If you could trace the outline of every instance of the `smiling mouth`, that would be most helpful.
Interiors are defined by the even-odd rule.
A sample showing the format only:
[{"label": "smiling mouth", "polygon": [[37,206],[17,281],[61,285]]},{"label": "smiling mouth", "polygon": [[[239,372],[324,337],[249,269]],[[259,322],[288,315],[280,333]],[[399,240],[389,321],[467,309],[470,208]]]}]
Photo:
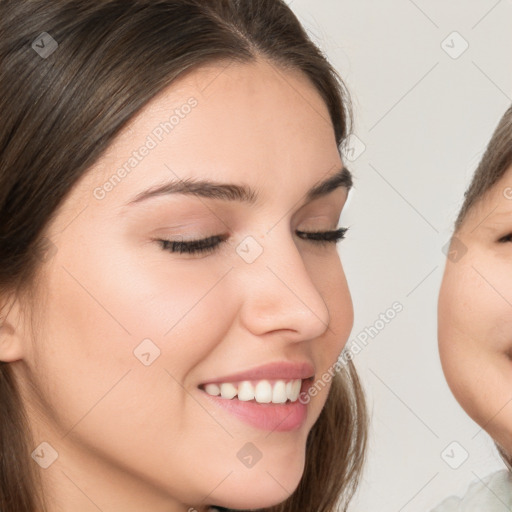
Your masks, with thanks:
[{"label": "smiling mouth", "polygon": [[275,404],[292,403],[297,401],[304,382],[313,382],[313,377],[306,379],[277,379],[269,380],[265,379],[257,380],[246,380],[238,382],[212,383],[199,386],[201,390],[212,396],[228,400],[232,400],[236,399],[245,402],[251,402],[265,404],[271,403]]}]

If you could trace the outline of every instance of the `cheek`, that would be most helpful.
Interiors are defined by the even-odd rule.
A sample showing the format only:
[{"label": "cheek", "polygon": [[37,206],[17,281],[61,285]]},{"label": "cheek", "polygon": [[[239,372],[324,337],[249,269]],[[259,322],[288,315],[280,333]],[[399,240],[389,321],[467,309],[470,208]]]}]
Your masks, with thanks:
[{"label": "cheek", "polygon": [[494,434],[503,430],[512,431],[512,419],[511,412],[502,408],[509,401],[512,389],[512,370],[509,355],[512,345],[512,300],[512,269],[507,269],[498,261],[483,257],[471,259],[470,253],[464,262],[453,263],[447,262],[439,297],[438,320],[438,330],[440,357],[447,381],[455,397],[466,411],[475,421]]},{"label": "cheek", "polygon": [[467,355],[504,353],[509,350],[512,342],[512,273],[512,268],[508,270],[493,259],[474,256],[471,260],[468,255],[467,261],[455,263],[447,262],[439,297],[438,314],[439,345],[442,358],[459,356],[463,358]]},{"label": "cheek", "polygon": [[[116,245],[103,243],[78,249],[61,247],[48,278],[48,297],[41,321],[45,332],[37,332],[33,362],[45,370],[40,375],[53,402],[54,412],[67,426],[78,418],[127,372],[133,370],[126,380],[135,382],[139,378],[142,388],[158,383],[158,389],[167,394],[177,385],[167,374],[162,381],[161,374],[166,370],[181,382],[188,372],[210,349],[209,340],[215,338],[215,324],[204,318],[222,318],[216,314],[220,301],[210,298],[199,301],[218,279],[213,271],[205,275],[189,272],[156,271],[155,263],[135,256],[126,256],[127,251],[117,250]],[[66,405],[58,406],[59,397]],[[128,401],[134,403],[135,392]],[[160,257],[159,264],[166,260]]]},{"label": "cheek", "polygon": [[[189,448],[177,449],[172,440],[188,435],[196,443],[202,427],[216,427],[203,409],[192,399],[182,385],[199,362],[207,358],[233,321],[229,311],[236,311],[225,297],[223,286],[214,287],[225,272],[209,269],[201,271],[202,265],[190,266],[188,271],[174,272],[161,268],[163,258],[156,260],[127,257],[116,251],[115,245],[100,244],[95,247],[84,248],[80,253],[60,248],[48,282],[48,296],[41,324],[45,328],[37,333],[32,360],[35,387],[39,390],[38,403],[46,419],[67,439],[127,468],[151,475],[169,475],[172,460],[187,460]],[[172,475],[172,481],[186,489],[185,475],[180,472]]]}]

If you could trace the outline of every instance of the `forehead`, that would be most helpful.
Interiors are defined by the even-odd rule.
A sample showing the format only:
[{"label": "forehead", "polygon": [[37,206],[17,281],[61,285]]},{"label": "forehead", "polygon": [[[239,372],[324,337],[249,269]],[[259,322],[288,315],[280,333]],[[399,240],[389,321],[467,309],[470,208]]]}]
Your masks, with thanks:
[{"label": "forehead", "polygon": [[[153,179],[157,182],[169,178],[183,178],[194,176],[210,179],[252,182],[257,187],[284,173],[284,180],[309,188],[313,177],[320,179],[341,166],[341,160],[327,106],[316,89],[302,72],[295,70],[284,70],[266,61],[259,61],[248,64],[224,63],[200,68],[186,74],[150,101],[127,126],[92,169],[88,177],[88,191],[109,179],[115,172],[131,160],[134,165],[122,185],[125,192]],[[152,146],[145,157],[135,163],[133,153],[145,146]],[[115,197],[120,186],[110,195]]]}]

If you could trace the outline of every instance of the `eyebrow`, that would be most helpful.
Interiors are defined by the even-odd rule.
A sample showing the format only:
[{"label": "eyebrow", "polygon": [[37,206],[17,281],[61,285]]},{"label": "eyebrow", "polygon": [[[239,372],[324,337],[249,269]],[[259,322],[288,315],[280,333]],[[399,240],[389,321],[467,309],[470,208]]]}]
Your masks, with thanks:
[{"label": "eyebrow", "polygon": [[478,228],[480,228],[486,231],[497,232],[501,231],[505,228],[501,226],[510,225],[510,220],[512,217],[512,211],[502,211],[502,210],[495,212],[498,205],[496,205],[493,210],[487,213],[477,224],[471,231],[471,233]]},{"label": "eyebrow", "polygon": [[[204,198],[243,202],[251,205],[257,202],[259,198],[258,193],[247,185],[226,183],[222,183],[194,178],[186,178],[188,179],[169,182],[149,189],[138,194],[127,205],[138,203],[159,196],[174,194],[196,195]],[[306,193],[306,201],[309,202],[327,195],[338,188],[343,187],[349,191],[353,184],[352,175],[346,167],[341,167],[343,168],[322,182],[315,185]]]}]

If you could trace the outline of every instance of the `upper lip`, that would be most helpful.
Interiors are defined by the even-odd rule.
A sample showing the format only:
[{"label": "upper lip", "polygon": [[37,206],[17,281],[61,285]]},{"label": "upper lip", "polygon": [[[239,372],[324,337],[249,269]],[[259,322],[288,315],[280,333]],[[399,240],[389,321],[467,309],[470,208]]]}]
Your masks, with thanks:
[{"label": "upper lip", "polygon": [[237,382],[247,380],[286,380],[307,379],[314,376],[315,370],[313,365],[309,361],[299,362],[279,361],[266,364],[249,370],[210,379],[204,382],[203,385],[205,384]]}]

